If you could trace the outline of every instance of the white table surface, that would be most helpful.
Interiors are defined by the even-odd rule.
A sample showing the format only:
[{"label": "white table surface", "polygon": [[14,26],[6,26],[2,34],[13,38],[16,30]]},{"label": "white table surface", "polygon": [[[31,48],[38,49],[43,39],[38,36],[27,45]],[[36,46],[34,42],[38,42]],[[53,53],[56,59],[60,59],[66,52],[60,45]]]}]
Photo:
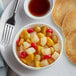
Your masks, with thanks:
[{"label": "white table surface", "polygon": [[[3,2],[4,10],[10,2],[12,0],[2,0]],[[10,72],[9,76],[20,76],[18,75],[10,69],[9,70],[9,74]]]}]

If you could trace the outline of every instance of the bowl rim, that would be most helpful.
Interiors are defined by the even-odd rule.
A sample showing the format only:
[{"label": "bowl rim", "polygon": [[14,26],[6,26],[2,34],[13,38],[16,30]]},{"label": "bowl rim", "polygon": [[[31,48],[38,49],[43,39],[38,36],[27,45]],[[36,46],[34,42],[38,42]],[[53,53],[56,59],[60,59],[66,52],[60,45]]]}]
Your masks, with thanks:
[{"label": "bowl rim", "polygon": [[[35,22],[36,23],[32,23],[28,24],[21,28],[15,36],[14,40],[13,41],[12,50],[13,48],[13,53],[16,59],[22,66],[31,70],[40,70],[48,68],[57,62],[60,58],[62,54],[63,50],[63,39],[61,35],[55,27],[51,26],[50,25],[50,24],[43,23]],[[39,24],[45,25],[53,29],[58,35],[60,39],[61,43],[61,51],[59,57],[56,59],[58,60],[56,60],[51,64],[50,64],[47,66],[38,68],[29,66],[25,64],[21,61],[17,55],[16,50],[16,41],[20,34],[23,29],[26,28],[31,28],[29,27],[30,25],[33,27],[35,26],[32,26],[32,25],[36,25]]]},{"label": "bowl rim", "polygon": [[49,13],[47,13],[43,16],[38,17],[33,15],[30,13],[28,14],[26,10],[26,6],[25,8],[27,0],[25,0],[24,3],[24,10],[26,15],[33,19],[40,20],[38,19],[43,19],[49,16],[53,9],[53,1],[54,0],[50,0],[50,4],[52,7],[50,7],[49,11],[47,12]]}]

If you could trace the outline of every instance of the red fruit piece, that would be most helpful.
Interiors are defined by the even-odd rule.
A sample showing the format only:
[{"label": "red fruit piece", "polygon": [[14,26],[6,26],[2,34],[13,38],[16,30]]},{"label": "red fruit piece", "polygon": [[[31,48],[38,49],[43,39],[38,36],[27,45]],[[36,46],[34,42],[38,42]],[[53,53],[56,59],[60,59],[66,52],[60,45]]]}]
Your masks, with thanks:
[{"label": "red fruit piece", "polygon": [[51,55],[46,55],[45,54],[44,59],[50,59],[51,57]]},{"label": "red fruit piece", "polygon": [[20,41],[20,39],[19,39],[16,41],[16,45],[18,45]]},{"label": "red fruit piece", "polygon": [[20,53],[20,57],[22,58],[26,58],[28,56],[26,52],[25,53],[24,51]]},{"label": "red fruit piece", "polygon": [[37,45],[35,43],[31,43],[31,46],[35,49],[37,49]]},{"label": "red fruit piece", "polygon": [[31,28],[27,30],[29,34],[30,33],[35,31],[33,30],[35,29]]},{"label": "red fruit piece", "polygon": [[47,31],[45,32],[53,33],[53,30],[51,29],[47,29]]}]

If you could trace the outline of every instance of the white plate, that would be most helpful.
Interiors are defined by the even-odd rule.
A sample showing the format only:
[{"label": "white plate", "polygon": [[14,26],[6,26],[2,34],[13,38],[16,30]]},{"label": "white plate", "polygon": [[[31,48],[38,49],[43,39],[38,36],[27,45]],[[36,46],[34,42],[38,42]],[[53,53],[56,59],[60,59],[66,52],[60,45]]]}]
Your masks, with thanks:
[{"label": "white plate", "polygon": [[[75,76],[76,74],[76,66],[70,63],[67,58],[65,54],[64,55],[64,51],[61,57],[57,62],[56,64],[52,66],[48,69],[39,71],[32,71],[25,68],[17,62],[17,61],[14,56],[12,51],[11,46],[8,47],[4,50],[6,51],[1,51],[2,54],[6,62],[12,70],[16,72],[18,74],[22,76]],[[52,20],[51,15],[45,19],[41,20],[34,20],[27,17],[24,12],[23,8],[23,4],[24,2],[23,1],[25,0],[21,0],[19,8],[17,12],[16,19],[16,28],[12,39],[13,39],[15,35],[22,26],[23,28],[23,26],[33,22],[41,22],[50,24],[52,26],[56,27],[58,31],[62,34],[61,30],[54,24]],[[2,34],[3,26],[4,25],[6,20],[7,20],[8,17],[9,19],[9,13],[12,12],[13,8],[13,2],[14,0],[8,5],[8,6],[3,14],[2,19],[1,17],[0,28],[0,36]],[[12,41],[11,42],[12,44]]]}]

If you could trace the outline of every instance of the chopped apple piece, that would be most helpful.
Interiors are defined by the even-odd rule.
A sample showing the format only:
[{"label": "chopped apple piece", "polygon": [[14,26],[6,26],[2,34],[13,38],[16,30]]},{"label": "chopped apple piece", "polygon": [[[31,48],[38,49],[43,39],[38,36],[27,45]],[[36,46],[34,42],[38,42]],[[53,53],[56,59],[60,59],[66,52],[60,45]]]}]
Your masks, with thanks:
[{"label": "chopped apple piece", "polygon": [[41,38],[40,44],[43,46],[45,46],[47,42],[47,38],[46,37],[42,37],[44,38]]},{"label": "chopped apple piece", "polygon": [[59,53],[55,52],[54,53],[52,56],[52,57],[55,61],[59,56]]},{"label": "chopped apple piece", "polygon": [[30,48],[29,47],[32,45],[30,43],[26,42],[23,43],[24,49]]},{"label": "chopped apple piece", "polygon": [[33,54],[37,51],[35,49],[31,47],[32,48],[28,48],[26,51],[27,54]]},{"label": "chopped apple piece", "polygon": [[37,35],[36,32],[34,32],[30,34],[31,38],[31,41],[35,43],[36,43],[40,40],[39,39]]},{"label": "chopped apple piece", "polygon": [[40,64],[42,67],[49,65],[48,61],[46,60],[42,60]]},{"label": "chopped apple piece", "polygon": [[44,48],[43,47],[42,52],[43,55],[47,55],[51,54],[50,48]]}]

